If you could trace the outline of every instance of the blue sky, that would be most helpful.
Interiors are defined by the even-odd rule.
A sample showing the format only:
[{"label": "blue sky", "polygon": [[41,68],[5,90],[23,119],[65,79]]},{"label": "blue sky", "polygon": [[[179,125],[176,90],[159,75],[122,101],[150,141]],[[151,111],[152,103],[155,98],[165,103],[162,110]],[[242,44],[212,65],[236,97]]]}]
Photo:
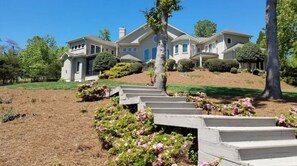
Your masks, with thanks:
[{"label": "blue sky", "polygon": [[[145,23],[145,19],[141,11],[148,9],[153,6],[155,0],[0,0],[0,38],[3,40],[10,38],[18,42],[23,49],[26,45],[27,39],[37,35],[43,36],[47,34],[54,36],[59,46],[66,45],[67,41],[87,35],[98,35],[99,29],[110,28],[112,41],[118,40],[118,27],[125,26],[128,33]],[[247,33],[253,35],[252,41],[256,40],[259,32],[265,25],[265,4],[266,0],[182,0],[183,11],[175,12],[169,20],[169,23],[189,34],[193,34],[194,29],[194,25],[198,20],[207,19],[217,23],[217,30],[229,29]]]}]

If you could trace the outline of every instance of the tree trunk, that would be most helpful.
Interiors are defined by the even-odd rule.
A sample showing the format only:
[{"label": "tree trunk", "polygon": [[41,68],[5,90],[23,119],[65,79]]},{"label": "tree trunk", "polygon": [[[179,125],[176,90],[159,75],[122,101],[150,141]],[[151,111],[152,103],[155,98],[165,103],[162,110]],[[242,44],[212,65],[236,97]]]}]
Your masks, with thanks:
[{"label": "tree trunk", "polygon": [[164,26],[161,29],[158,33],[157,35],[158,39],[157,48],[155,67],[154,86],[166,92],[166,84],[167,80],[165,68],[166,58],[166,46],[168,39],[167,28],[168,20],[167,16],[163,13],[161,15],[161,20]]},{"label": "tree trunk", "polygon": [[265,88],[262,94],[262,97],[267,98],[275,99],[279,99],[282,98],[282,95],[280,83],[280,73],[279,60],[278,51],[277,30],[277,21],[276,10],[277,0],[266,0],[266,25],[267,47],[267,58],[266,73],[267,71],[266,79],[266,83]]}]

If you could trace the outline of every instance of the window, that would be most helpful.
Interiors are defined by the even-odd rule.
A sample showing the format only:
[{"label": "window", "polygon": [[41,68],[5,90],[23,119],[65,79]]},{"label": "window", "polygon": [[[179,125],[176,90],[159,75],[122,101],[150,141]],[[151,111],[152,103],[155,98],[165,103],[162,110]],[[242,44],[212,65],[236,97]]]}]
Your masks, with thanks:
[{"label": "window", "polygon": [[175,54],[178,54],[179,50],[178,49],[178,45],[175,45]]},{"label": "window", "polygon": [[125,48],[123,48],[123,52],[126,52],[128,50]]},{"label": "window", "polygon": [[229,44],[233,43],[232,42],[231,38],[227,38],[227,43]]},{"label": "window", "polygon": [[80,62],[77,62],[76,68],[76,72],[79,72],[80,64]]},{"label": "window", "polygon": [[78,48],[81,48],[81,45],[78,45]]},{"label": "window", "polygon": [[113,49],[111,52],[112,56],[114,53]]},{"label": "window", "polygon": [[74,50],[74,46],[72,46],[72,50]]},{"label": "window", "polygon": [[188,51],[188,44],[183,44],[183,53],[187,53]]},{"label": "window", "polygon": [[96,53],[100,53],[101,52],[101,48],[98,46],[96,46]]},{"label": "window", "polygon": [[83,48],[84,48],[85,44],[83,42],[82,47]]},{"label": "window", "polygon": [[132,50],[132,48],[128,48],[128,52],[131,52]]},{"label": "window", "polygon": [[91,45],[91,54],[94,54],[95,52],[95,46],[93,45]]},{"label": "window", "polygon": [[77,46],[75,46],[75,49],[77,49]]},{"label": "window", "polygon": [[106,48],[105,51],[108,52],[108,48]]},{"label": "window", "polygon": [[135,48],[133,48],[133,51],[136,52],[138,50]]}]

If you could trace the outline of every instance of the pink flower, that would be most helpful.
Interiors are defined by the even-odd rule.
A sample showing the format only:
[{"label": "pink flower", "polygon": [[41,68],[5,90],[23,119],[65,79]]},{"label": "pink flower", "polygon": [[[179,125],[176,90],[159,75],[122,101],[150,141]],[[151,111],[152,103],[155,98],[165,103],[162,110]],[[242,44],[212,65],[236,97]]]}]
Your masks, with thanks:
[{"label": "pink flower", "polygon": [[286,119],[282,114],[281,117],[278,119],[280,124],[285,122]]},{"label": "pink flower", "polygon": [[209,166],[209,163],[205,162],[204,162],[199,166]]},{"label": "pink flower", "polygon": [[153,148],[159,152],[163,150],[164,147],[162,143],[159,143],[154,145],[153,144]]}]

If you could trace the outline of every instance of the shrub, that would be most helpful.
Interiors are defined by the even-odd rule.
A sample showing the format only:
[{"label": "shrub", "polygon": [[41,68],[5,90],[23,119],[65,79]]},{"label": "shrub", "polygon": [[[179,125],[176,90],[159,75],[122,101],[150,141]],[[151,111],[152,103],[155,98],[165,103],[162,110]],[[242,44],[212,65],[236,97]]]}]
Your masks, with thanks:
[{"label": "shrub", "polygon": [[146,74],[147,75],[150,77],[150,84],[153,85],[154,83],[154,79],[153,79],[155,71],[153,68],[149,68]]},{"label": "shrub", "polygon": [[178,164],[181,162],[187,162],[189,149],[194,138],[190,135],[186,137],[180,134],[172,132],[171,134],[164,133],[163,131],[156,131],[156,126],[153,122],[153,114],[150,109],[146,109],[143,111],[139,111],[133,114],[128,110],[123,108],[123,106],[114,103],[106,107],[99,108],[95,114],[95,125],[99,138],[103,141],[103,146],[110,154],[115,155],[114,160],[108,161],[107,165],[167,165]]},{"label": "shrub", "polygon": [[107,91],[107,87],[106,86],[98,87],[98,82],[96,81],[94,81],[88,84],[83,84],[78,87],[78,92],[77,90],[76,97],[83,99],[81,100],[83,101],[96,101],[104,98]]},{"label": "shrub", "polygon": [[277,124],[280,126],[296,128],[297,126],[297,107],[292,107],[289,111],[283,114],[281,114],[281,115],[277,120]]},{"label": "shrub", "polygon": [[261,76],[265,75],[265,71],[263,70],[258,69],[254,69],[252,73],[254,75]]},{"label": "shrub", "polygon": [[238,73],[238,69],[234,67],[232,67],[230,71],[230,73],[237,74]]},{"label": "shrub", "polygon": [[109,79],[119,78],[133,73],[131,73],[131,68],[132,64],[130,63],[119,63],[117,64],[112,68],[110,70],[106,70],[106,71],[98,77],[102,78]]},{"label": "shrub", "polygon": [[250,42],[245,44],[239,49],[238,49],[236,53],[237,55],[236,59],[240,62],[244,63],[248,63],[248,69],[250,72],[251,67],[251,63],[259,62],[264,60],[264,58],[263,54],[261,50],[257,45]]},{"label": "shrub", "polygon": [[149,68],[154,68],[155,66],[155,60],[151,60],[147,62],[146,63],[146,67]]},{"label": "shrub", "polygon": [[166,70],[169,71],[174,71],[175,65],[176,65],[176,61],[173,59],[168,59],[166,62]]},{"label": "shrub", "polygon": [[180,59],[178,62],[177,70],[180,72],[184,72],[191,71],[195,65],[194,64],[192,60],[188,59]]},{"label": "shrub", "polygon": [[297,68],[296,66],[288,65],[286,66],[284,66],[281,71],[282,80],[287,83],[293,85],[297,85]]},{"label": "shrub", "polygon": [[239,63],[235,60],[229,59],[225,60],[217,59],[208,59],[205,63],[205,67],[209,69],[209,71],[214,72],[214,71],[221,72],[230,72],[231,68],[233,67],[237,68],[239,67]]},{"label": "shrub", "polygon": [[98,72],[101,71],[107,70],[111,68],[116,65],[117,61],[117,60],[114,56],[107,52],[102,52],[96,56],[93,62],[93,70]]},{"label": "shrub", "polygon": [[16,112],[11,108],[11,109],[6,110],[3,114],[2,116],[1,114],[1,118],[0,116],[2,122],[4,123],[10,121],[11,121],[21,116],[20,115],[20,114]]},{"label": "shrub", "polygon": [[131,63],[131,69],[130,69],[132,74],[133,72],[134,74],[137,73],[141,73],[143,68],[143,64],[142,64],[138,62],[133,62],[135,63]]}]

